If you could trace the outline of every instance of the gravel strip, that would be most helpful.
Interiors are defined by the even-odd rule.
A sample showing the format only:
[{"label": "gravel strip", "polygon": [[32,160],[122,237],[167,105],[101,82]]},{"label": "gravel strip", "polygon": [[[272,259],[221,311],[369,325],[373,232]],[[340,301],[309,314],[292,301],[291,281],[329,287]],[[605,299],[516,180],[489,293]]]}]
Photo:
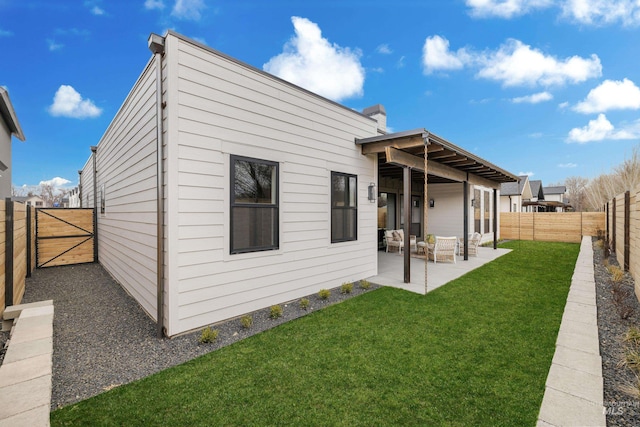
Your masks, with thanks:
[{"label": "gravel strip", "polygon": [[172,366],[180,364],[199,356],[330,305],[378,288],[375,284],[366,292],[355,283],[351,294],[341,294],[339,287],[332,290],[329,300],[321,300],[316,294],[306,297],[311,301],[308,310],[300,308],[299,299],[283,305],[283,316],[278,319],[269,319],[269,308],[250,313],[253,319],[252,328],[243,329],[238,318],[213,325],[220,332],[217,340],[210,344],[199,344],[200,330],[171,339],[156,339],[156,325],[144,312],[133,298],[98,264],[84,264],[75,266],[55,267],[35,270],[31,278],[27,279],[24,303],[53,299],[55,311],[54,321],[52,410],[94,396],[117,386],[131,382]]},{"label": "gravel strip", "polygon": [[[624,278],[620,285],[620,292],[627,293],[624,302],[615,302],[611,275],[607,270],[604,264],[604,252],[597,244],[594,238],[594,273],[596,284],[597,307],[600,349],[602,359],[604,388],[604,405],[607,411],[607,426],[640,426],[640,401],[637,396],[632,396],[623,390],[624,386],[635,385],[637,391],[638,379],[633,371],[626,366],[619,364],[623,360],[624,350],[629,345],[622,340],[624,336],[631,326],[640,327],[640,306],[634,292],[634,282],[629,273],[625,273]],[[615,256],[610,256],[609,264],[618,265]],[[628,315],[625,319],[621,318],[621,314]],[[626,307],[627,313],[622,312]]]}]

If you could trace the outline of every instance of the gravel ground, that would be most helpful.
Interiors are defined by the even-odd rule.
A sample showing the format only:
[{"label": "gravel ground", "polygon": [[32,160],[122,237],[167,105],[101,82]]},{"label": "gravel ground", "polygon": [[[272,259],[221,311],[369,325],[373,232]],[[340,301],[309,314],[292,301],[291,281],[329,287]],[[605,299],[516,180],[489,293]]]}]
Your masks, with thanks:
[{"label": "gravel ground", "polygon": [[[54,334],[52,410],[94,396],[119,385],[131,382],[172,366],[176,365],[327,306],[367,292],[355,284],[351,294],[340,294],[340,287],[332,290],[329,300],[322,300],[315,294],[307,297],[310,301],[310,306],[306,311],[300,308],[298,300],[283,305],[283,317],[274,320],[269,318],[269,308],[251,313],[254,325],[249,329],[242,328],[239,319],[234,319],[212,326],[220,332],[216,342],[209,344],[199,344],[200,331],[194,332],[171,339],[157,339],[155,324],[143,311],[134,299],[125,292],[99,264],[85,264],[35,270],[31,278],[27,280],[24,303],[53,299],[55,308],[54,323]],[[378,287],[372,284],[371,290]]]},{"label": "gravel ground", "polygon": [[[637,393],[638,379],[632,370],[620,363],[623,358],[625,348],[630,345],[622,340],[625,334],[631,326],[640,327],[640,305],[634,293],[634,281],[627,272],[620,286],[620,290],[627,294],[623,302],[615,303],[611,275],[607,270],[604,264],[604,251],[596,245],[594,239],[594,264],[596,287],[600,350],[603,367],[604,393],[604,404],[607,411],[607,426],[640,426],[640,402],[637,395],[633,396],[623,390],[624,386],[631,386],[635,384]],[[629,316],[625,319],[621,319],[622,307],[627,308]],[[613,265],[618,265],[615,256],[610,256],[609,263]]]}]

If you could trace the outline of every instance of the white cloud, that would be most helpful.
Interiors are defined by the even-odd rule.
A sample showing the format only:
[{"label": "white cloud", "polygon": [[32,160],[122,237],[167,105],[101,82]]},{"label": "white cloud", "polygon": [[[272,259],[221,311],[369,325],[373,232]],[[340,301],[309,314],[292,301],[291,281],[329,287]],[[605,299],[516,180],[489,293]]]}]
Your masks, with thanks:
[{"label": "white cloud", "polygon": [[102,113],[102,109],[98,108],[90,99],[83,99],[81,95],[71,86],[67,85],[61,85],[54,96],[53,104],[48,109],[49,113],[54,116],[60,116],[74,118],[92,118],[97,117]]},{"label": "white cloud", "polygon": [[640,138],[640,120],[618,130],[616,130],[609,120],[601,112],[595,120],[590,120],[587,126],[580,128],[574,128],[568,133],[567,142],[571,143],[573,142],[582,144],[595,141],[610,140],[623,140],[636,139]]},{"label": "white cloud", "polygon": [[569,107],[569,102],[565,102],[567,101],[563,102],[559,104],[558,103],[558,108],[561,109],[567,109],[565,108]]},{"label": "white cloud", "polygon": [[530,177],[535,175],[534,172],[530,171],[528,172],[520,172],[519,171],[518,176],[525,176],[525,175]]},{"label": "white cloud", "polygon": [[573,20],[581,24],[598,25],[621,23],[625,26],[635,26],[640,24],[640,3],[636,0],[566,0],[562,2],[562,8],[563,16]]},{"label": "white cloud", "polygon": [[176,0],[175,4],[172,10],[171,15],[179,19],[188,20],[192,20],[196,21],[200,20],[202,16],[202,12],[206,7],[206,6],[203,0]]},{"label": "white cloud", "polygon": [[268,72],[318,94],[337,101],[356,96],[362,96],[365,76],[365,71],[360,62],[361,51],[342,47],[323,38],[321,31],[318,25],[305,18],[297,17],[291,17],[296,34],[285,45],[282,53],[272,58],[263,65],[263,69]]},{"label": "white cloud", "polygon": [[155,10],[153,9],[163,10],[165,6],[163,0],[145,0],[144,7],[148,10]]},{"label": "white cloud", "polygon": [[384,68],[380,67],[377,67],[369,69],[373,72],[378,73],[384,73]]},{"label": "white cloud", "polygon": [[526,96],[518,97],[510,99],[514,103],[525,103],[536,104],[541,102],[545,102],[553,99],[553,95],[551,93],[544,91],[546,92],[541,92]]},{"label": "white cloud", "polygon": [[543,133],[541,132],[535,132],[528,135],[531,138],[541,138],[543,135]]},{"label": "white cloud", "polygon": [[64,186],[71,183],[71,181],[64,178],[59,177],[55,177],[49,180],[41,181],[40,181],[39,185],[48,185],[55,188]]},{"label": "white cloud", "polygon": [[550,55],[546,55],[541,51],[514,39],[510,39],[495,52],[481,55],[478,59],[481,66],[478,76],[486,79],[500,81],[506,86],[521,86],[525,85],[532,86],[539,85],[543,86],[560,85],[568,83],[580,83],[590,78],[599,77],[603,71],[598,55],[593,54],[587,59],[577,56],[561,59],[557,59]]},{"label": "white cloud", "polygon": [[8,30],[4,30],[0,28],[0,37],[9,37],[14,35],[14,33]]},{"label": "white cloud", "polygon": [[570,162],[568,163],[558,164],[557,166],[561,168],[576,168],[578,165],[575,163]]},{"label": "white cloud", "polygon": [[466,49],[462,48],[455,52],[449,51],[449,42],[446,38],[436,35],[431,37],[427,37],[423,46],[423,65],[425,74],[429,74],[434,71],[443,70],[456,70],[461,69],[471,60],[471,56],[467,53]]},{"label": "white cloud", "polygon": [[526,14],[536,9],[541,9],[549,7],[553,4],[553,0],[466,0],[466,3],[470,10],[471,15],[477,17],[499,17],[508,19],[514,17]]},{"label": "white cloud", "polygon": [[577,104],[573,109],[578,112],[587,114],[618,109],[631,109],[635,110],[640,108],[640,89],[630,80],[626,78],[621,81],[606,80],[588,93],[586,99]]},{"label": "white cloud", "polygon": [[376,52],[382,54],[389,54],[393,53],[388,44],[381,44],[376,48]]},{"label": "white cloud", "polygon": [[49,51],[55,51],[60,49],[65,46],[64,45],[60,43],[56,43],[55,40],[51,39],[48,39],[46,40],[48,45]]},{"label": "white cloud", "polygon": [[396,64],[396,68],[403,68],[405,65],[404,60],[405,62],[405,56],[401,56],[399,60],[398,60]]},{"label": "white cloud", "polygon": [[98,4],[101,0],[85,0],[84,3],[85,6],[88,7],[91,13],[98,16],[106,14],[105,10],[101,8]]},{"label": "white cloud", "polygon": [[98,6],[94,6],[91,8],[91,12],[92,14],[100,16],[100,15],[104,15],[105,13],[104,9],[103,9]]},{"label": "white cloud", "polygon": [[466,48],[461,48],[454,52],[449,49],[449,41],[445,38],[436,35],[427,38],[423,47],[423,63],[425,75],[437,70],[455,70],[467,67],[478,67],[477,76],[485,79],[499,81],[505,86],[544,86],[561,85],[569,83],[579,83],[591,78],[599,77],[602,73],[602,67],[599,57],[594,54],[589,58],[574,56],[563,59],[558,59],[541,51],[514,39],[509,39],[495,51],[474,52]]}]

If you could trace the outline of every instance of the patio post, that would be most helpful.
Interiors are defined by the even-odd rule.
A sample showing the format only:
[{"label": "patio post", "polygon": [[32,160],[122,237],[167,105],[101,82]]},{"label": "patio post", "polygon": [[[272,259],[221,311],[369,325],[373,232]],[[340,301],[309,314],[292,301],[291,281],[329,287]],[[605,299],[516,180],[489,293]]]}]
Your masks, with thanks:
[{"label": "patio post", "polygon": [[[428,154],[428,137],[424,137],[424,148],[424,192],[423,211],[424,221],[423,225],[424,229],[423,234],[423,239],[426,244],[426,239],[428,227],[427,221],[428,219],[428,209],[427,205],[428,197]],[[425,295],[428,290],[428,281],[427,277],[428,263],[428,258],[427,249],[425,245],[424,250],[425,259],[424,266],[424,277]]]},{"label": "patio post", "polygon": [[468,262],[468,234],[469,230],[468,217],[468,209],[469,211],[468,202],[469,193],[468,184],[468,173],[467,176],[467,180],[463,181],[463,248],[464,260]]},{"label": "patio post", "polygon": [[495,187],[493,190],[493,228],[494,232],[493,249],[496,250],[497,248],[498,236],[497,238],[498,231],[497,226],[498,228],[497,214],[498,216],[497,203],[497,190]]},{"label": "patio post", "polygon": [[410,231],[411,209],[411,167],[403,167],[403,174],[404,198],[403,202],[404,208],[404,263],[404,283],[410,283],[410,260],[411,252]]}]

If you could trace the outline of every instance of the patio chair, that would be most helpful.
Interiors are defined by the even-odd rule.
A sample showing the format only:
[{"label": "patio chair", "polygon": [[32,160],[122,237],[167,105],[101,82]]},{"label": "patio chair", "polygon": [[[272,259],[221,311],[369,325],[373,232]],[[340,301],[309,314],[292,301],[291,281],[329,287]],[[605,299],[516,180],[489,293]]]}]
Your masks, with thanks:
[{"label": "patio chair", "polygon": [[[399,254],[401,254],[404,247],[404,230],[400,229],[400,230],[385,230],[386,252],[388,252],[390,247],[398,247]],[[410,235],[410,245],[417,253],[417,237],[414,235]]]},{"label": "patio chair", "polygon": [[[478,250],[482,237],[481,233],[475,232],[468,235],[468,254],[470,255],[477,256]],[[462,255],[464,250],[464,243],[463,238],[458,238],[458,249],[457,251],[458,255]]]},{"label": "patio chair", "polygon": [[456,257],[457,237],[444,237],[436,236],[436,240],[433,248],[428,248],[428,255],[429,259],[432,259],[436,264],[439,259],[441,261],[449,259],[456,263]]}]

